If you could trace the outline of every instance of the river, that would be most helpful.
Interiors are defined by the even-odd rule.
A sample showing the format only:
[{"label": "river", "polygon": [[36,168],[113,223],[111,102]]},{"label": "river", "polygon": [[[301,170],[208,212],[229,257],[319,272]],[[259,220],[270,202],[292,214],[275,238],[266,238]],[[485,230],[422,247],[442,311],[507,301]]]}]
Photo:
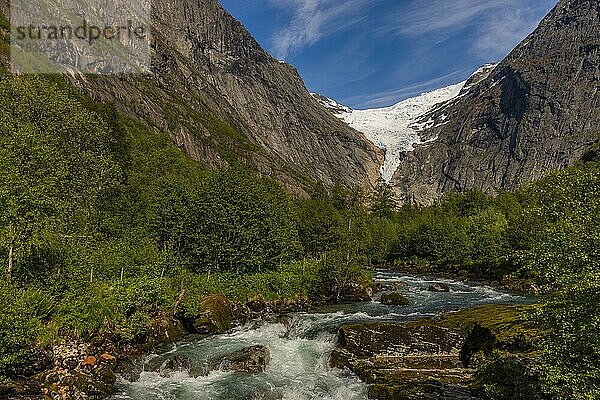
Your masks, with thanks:
[{"label": "river", "polygon": [[[328,358],[336,343],[336,334],[340,326],[346,324],[373,321],[385,321],[400,322],[417,318],[432,317],[442,313],[482,304],[493,303],[507,304],[527,302],[525,298],[484,286],[477,286],[451,280],[435,279],[385,271],[377,271],[374,275],[375,281],[387,283],[402,281],[409,285],[403,290],[412,303],[409,307],[384,306],[376,300],[369,303],[348,304],[324,307],[309,313],[293,313],[288,323],[277,323],[257,321],[238,328],[229,333],[193,341],[182,341],[163,353],[148,355],[143,362],[148,370],[177,355],[185,356],[198,365],[202,365],[248,346],[263,345],[269,348],[272,360],[264,373],[249,374],[215,371],[206,376],[192,378],[188,372],[174,372],[166,375],[155,372],[143,372],[137,382],[129,382],[120,377],[119,392],[111,399],[118,400],[216,400],[288,399],[351,400],[367,399],[367,386],[351,373],[328,367]],[[450,293],[434,293],[427,290],[429,283],[444,282],[451,287]]]}]

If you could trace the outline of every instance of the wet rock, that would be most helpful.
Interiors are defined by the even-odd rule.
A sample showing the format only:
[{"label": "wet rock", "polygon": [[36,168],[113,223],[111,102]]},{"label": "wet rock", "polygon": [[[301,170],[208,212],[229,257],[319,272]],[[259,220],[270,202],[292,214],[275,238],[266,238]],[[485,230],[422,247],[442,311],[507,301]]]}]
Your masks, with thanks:
[{"label": "wet rock", "polygon": [[187,333],[182,324],[179,320],[174,319],[172,315],[168,314],[162,314],[152,319],[149,329],[149,336],[148,345],[155,345],[161,343],[172,343],[184,337]]},{"label": "wet rock", "polygon": [[470,331],[460,351],[460,357],[461,361],[465,367],[470,366],[473,355],[481,351],[488,353],[492,351],[497,345],[497,339],[490,329],[482,326],[477,322]]},{"label": "wet rock", "polygon": [[170,376],[175,372],[189,372],[192,368],[192,361],[189,357],[181,355],[177,355],[170,358],[163,363],[158,371],[161,376],[166,377]]},{"label": "wet rock", "polygon": [[142,370],[158,373],[161,377],[168,377],[177,372],[187,372],[191,378],[195,378],[208,375],[212,371],[219,369],[221,360],[211,360],[204,362],[200,362],[185,355],[178,354],[165,357],[157,357],[151,360],[145,365],[141,366],[137,363],[130,367],[132,379],[127,379],[131,382],[137,381]]},{"label": "wet rock", "polygon": [[221,295],[213,295],[204,299],[202,303],[202,314],[193,322],[193,327],[197,333],[206,334],[223,333],[230,329],[231,329],[233,321],[233,310],[231,304],[227,298]]},{"label": "wet rock", "polygon": [[253,346],[241,350],[226,357],[221,361],[220,369],[224,371],[230,371],[254,373],[264,372],[271,359],[269,349],[265,346]]},{"label": "wet rock", "polygon": [[435,284],[431,284],[428,288],[429,291],[434,292],[442,293],[451,291],[450,290],[450,288],[447,284],[441,283],[433,283]]},{"label": "wet rock", "polygon": [[121,362],[116,371],[121,377],[130,382],[137,382],[140,377],[144,367],[143,361],[141,357],[133,357],[125,360],[126,361]]},{"label": "wet rock", "polygon": [[485,354],[497,349],[505,351],[522,351],[519,342],[531,343],[538,334],[530,323],[532,306],[509,306],[487,305],[447,314],[438,320],[423,319],[406,323],[368,323],[343,326],[339,331],[338,348],[333,351],[329,360],[332,367],[349,369],[358,375],[365,382],[371,384],[370,399],[478,399],[481,386],[475,375],[475,367],[479,366],[477,360],[485,359]]},{"label": "wet rock", "polygon": [[332,292],[336,294],[337,301],[342,302],[364,302],[372,300],[373,292],[373,287],[371,282],[363,281],[365,282],[352,282],[338,288],[333,288]]},{"label": "wet rock", "polygon": [[405,282],[398,281],[400,282],[385,283],[379,282],[374,284],[374,290],[377,292],[398,291],[407,287],[409,285]]},{"label": "wet rock", "polygon": [[405,400],[481,400],[483,397],[479,395],[479,390],[471,390],[455,385],[451,385],[434,382],[420,384],[394,385],[375,384],[369,387],[369,399],[386,400],[396,400],[400,399]]},{"label": "wet rock", "polygon": [[407,297],[402,294],[402,293],[397,292],[393,292],[391,293],[386,293],[382,294],[381,299],[381,303],[385,305],[406,306],[410,305],[410,302]]}]

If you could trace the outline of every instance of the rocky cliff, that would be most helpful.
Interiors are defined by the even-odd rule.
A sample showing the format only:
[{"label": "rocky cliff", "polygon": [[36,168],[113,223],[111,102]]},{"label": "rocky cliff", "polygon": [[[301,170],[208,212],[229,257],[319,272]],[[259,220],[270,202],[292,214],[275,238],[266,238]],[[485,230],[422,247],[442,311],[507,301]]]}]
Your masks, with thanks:
[{"label": "rocky cliff", "polygon": [[513,190],[523,183],[540,178],[549,171],[566,167],[578,161],[597,143],[600,135],[600,2],[596,0],[561,0],[533,33],[528,37],[501,63],[466,85],[461,95],[423,116],[422,121],[427,128],[418,133],[424,143],[414,151],[405,153],[392,181],[399,195],[406,201],[427,204],[448,192],[479,188],[492,195],[502,190]]},{"label": "rocky cliff", "polygon": [[[244,163],[264,175],[276,177],[292,191],[301,194],[312,179],[330,186],[338,182],[348,186],[373,187],[378,179],[383,153],[358,132],[352,129],[326,111],[311,97],[297,71],[290,65],[274,59],[260,46],[239,21],[234,18],[215,0],[154,0],[152,4],[152,24],[155,31],[151,47],[152,68],[149,76],[129,75],[124,76],[74,75],[67,78],[84,93],[98,101],[115,103],[119,110],[159,132],[167,132],[175,142],[195,159],[212,168],[234,163]],[[8,13],[6,0],[1,0],[2,12]]]}]

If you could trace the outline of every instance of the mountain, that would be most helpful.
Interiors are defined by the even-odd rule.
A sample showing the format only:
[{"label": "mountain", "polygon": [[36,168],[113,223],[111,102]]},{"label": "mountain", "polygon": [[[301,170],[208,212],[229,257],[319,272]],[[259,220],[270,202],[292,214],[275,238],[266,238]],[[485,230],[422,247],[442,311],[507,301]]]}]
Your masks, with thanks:
[{"label": "mountain", "polygon": [[[339,182],[347,186],[373,187],[378,180],[380,167],[383,161],[383,152],[367,140],[362,133],[355,131],[323,109],[310,95],[298,73],[292,66],[274,59],[261,47],[240,22],[233,18],[217,0],[157,0],[152,3],[152,22],[155,33],[152,44],[152,73],[148,76],[126,76],[72,75],[65,77],[84,94],[98,101],[114,103],[120,111],[158,132],[168,133],[174,142],[196,160],[213,169],[233,163],[245,164],[262,174],[280,179],[291,192],[302,195],[311,183],[317,181],[329,186]],[[7,15],[9,7],[3,0],[1,10]]]},{"label": "mountain", "polygon": [[416,145],[414,151],[404,153],[391,182],[404,201],[428,204],[448,192],[478,188],[490,194],[495,194],[503,190],[513,190],[524,183],[538,179],[553,170],[564,168],[579,161],[594,149],[599,139],[600,111],[600,4],[597,0],[561,0],[534,32],[519,45],[498,65],[477,83],[473,83],[456,98],[421,116],[418,122],[426,124],[418,135],[423,143]]},{"label": "mountain", "polygon": [[409,98],[390,107],[360,110],[354,110],[322,95],[313,93],[313,97],[319,101],[322,105],[352,127],[364,133],[368,139],[385,151],[385,161],[381,170],[381,176],[386,182],[390,182],[399,165],[403,154],[414,150],[416,146],[426,144],[419,135],[420,130],[431,126],[433,121],[419,122],[423,115],[450,100],[463,95],[488,74],[497,64],[487,64],[478,69],[467,81],[432,91],[413,98]]}]

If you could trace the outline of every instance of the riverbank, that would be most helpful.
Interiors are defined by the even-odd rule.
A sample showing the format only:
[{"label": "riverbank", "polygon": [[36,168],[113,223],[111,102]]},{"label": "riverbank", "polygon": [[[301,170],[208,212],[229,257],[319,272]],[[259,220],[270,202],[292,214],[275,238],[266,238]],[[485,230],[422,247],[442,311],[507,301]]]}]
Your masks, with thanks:
[{"label": "riverbank", "polygon": [[[494,303],[508,304],[522,302],[522,298],[485,286],[471,286],[455,281],[439,280],[387,271],[376,271],[374,285],[380,292],[372,294],[370,285],[354,283],[344,289],[345,296],[338,292],[325,299],[312,299],[300,296],[294,298],[271,300],[258,296],[243,302],[233,302],[221,295],[207,295],[199,305],[202,312],[191,318],[177,311],[160,314],[151,322],[148,336],[136,343],[125,342],[114,335],[95,336],[84,340],[62,343],[53,347],[44,370],[12,384],[9,399],[104,399],[116,392],[118,399],[157,399],[167,397],[177,398],[190,391],[200,394],[210,393],[213,399],[226,399],[229,391],[241,391],[240,398],[279,398],[295,390],[305,391],[308,398],[340,399],[392,398],[400,386],[392,384],[382,385],[380,379],[370,379],[379,369],[364,369],[364,360],[340,362],[342,354],[352,354],[346,346],[337,347],[338,332],[341,345],[355,327],[370,323],[377,328],[387,326],[409,332],[421,322],[430,329],[442,314],[480,305]],[[375,332],[369,340],[375,340],[381,348],[408,345],[395,341],[399,337]],[[457,330],[460,322],[465,324],[457,338],[462,341],[476,318],[465,319],[466,311],[460,311],[452,320]],[[384,293],[399,293],[407,302],[383,304]],[[386,359],[374,353],[379,366],[392,370],[397,364],[386,364],[391,358]],[[237,368],[247,369],[252,372],[228,371],[233,359]],[[432,287],[445,285],[449,291],[431,291]],[[341,299],[356,301],[342,304],[335,302]],[[304,386],[298,386],[297,376],[302,377]],[[420,345],[413,343],[409,345],[418,351]],[[238,387],[239,379],[246,383]],[[319,392],[327,388],[327,395]]]},{"label": "riverbank", "polygon": [[[141,373],[133,379],[121,382],[116,399],[129,400],[145,399],[152,400],[165,398],[262,399],[303,398],[337,400],[363,400],[369,397],[370,383],[361,381],[351,370],[330,367],[330,355],[336,351],[338,332],[342,326],[373,323],[400,324],[420,319],[431,320],[446,312],[452,312],[473,306],[496,303],[511,304],[522,303],[525,299],[487,287],[471,286],[455,281],[448,282],[449,292],[435,292],[428,289],[435,281],[416,276],[377,271],[375,275],[376,283],[385,286],[386,292],[375,293],[373,301],[321,306],[309,311],[290,313],[280,320],[260,319],[222,334],[177,343],[140,359]],[[240,373],[218,370],[206,375],[198,374],[204,367],[219,364],[221,360],[241,350],[256,347],[269,348],[270,361],[262,373]],[[397,289],[409,299],[409,305],[385,305],[380,300],[382,294]],[[394,343],[383,336],[373,336],[372,340]],[[178,365],[175,371],[172,367],[174,363]]]},{"label": "riverbank", "polygon": [[[219,277],[213,277],[212,282],[230,295],[210,294],[200,298],[181,292],[171,310],[163,310],[154,315],[148,323],[142,334],[128,339],[117,329],[108,327],[104,331],[74,337],[69,335],[54,341],[53,345],[38,347],[27,354],[27,359],[11,370],[9,378],[0,379],[0,397],[11,399],[59,399],[63,400],[104,399],[111,396],[117,389],[117,375],[121,374],[130,376],[139,374],[136,360],[190,336],[195,339],[221,334],[256,320],[275,321],[283,315],[296,312],[304,312],[332,302],[371,300],[372,286],[370,280],[356,279],[342,286],[331,286],[320,296],[310,295],[311,287],[306,285],[300,290],[282,290],[281,286],[274,290],[261,290],[260,284],[245,289],[237,288],[228,281],[227,286],[217,284]],[[269,287],[271,283],[263,279],[260,283]],[[239,299],[248,296],[244,301]]]}]

